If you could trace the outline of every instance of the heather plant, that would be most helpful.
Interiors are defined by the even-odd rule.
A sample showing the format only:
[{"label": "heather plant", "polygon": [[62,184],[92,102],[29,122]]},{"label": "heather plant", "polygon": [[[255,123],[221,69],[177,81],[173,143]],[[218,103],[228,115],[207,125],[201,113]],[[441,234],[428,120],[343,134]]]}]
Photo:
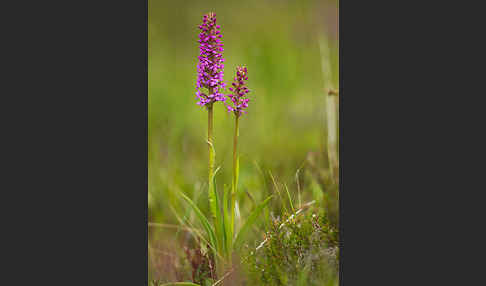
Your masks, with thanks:
[{"label": "heather plant", "polygon": [[326,214],[322,209],[305,210],[301,209],[296,213],[282,218],[282,220],[275,219],[271,227],[265,234],[265,240],[256,247],[248,250],[244,260],[248,266],[250,285],[338,285],[338,263],[339,259],[338,236],[338,231],[333,228]]}]

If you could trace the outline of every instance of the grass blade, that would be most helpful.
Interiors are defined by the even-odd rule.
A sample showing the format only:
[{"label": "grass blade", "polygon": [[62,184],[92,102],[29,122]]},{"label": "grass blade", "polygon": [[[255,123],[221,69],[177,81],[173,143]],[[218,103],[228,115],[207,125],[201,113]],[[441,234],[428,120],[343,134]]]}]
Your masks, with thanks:
[{"label": "grass blade", "polygon": [[224,189],[223,204],[223,223],[224,227],[225,245],[227,254],[230,254],[231,250],[231,245],[233,241],[233,235],[232,230],[230,226],[230,218],[231,216],[229,212],[228,207],[229,196],[230,190],[226,184]]},{"label": "grass blade", "polygon": [[295,176],[296,183],[298,192],[298,198],[299,208],[303,207],[302,206],[301,195],[300,183],[299,178],[299,173],[301,169],[302,169],[305,164],[305,160],[297,170]]},{"label": "grass blade", "polygon": [[291,208],[293,213],[295,213],[295,209],[294,209],[292,201],[288,188],[286,184],[284,184],[288,198],[290,205]]},{"label": "grass blade", "polygon": [[273,196],[270,196],[266,199],[252,211],[248,218],[245,222],[241,229],[236,237],[234,244],[234,249],[238,249],[240,248],[243,241],[244,237],[252,225],[253,225],[260,214],[265,207]]},{"label": "grass blade", "polygon": [[235,185],[235,189],[237,189],[239,177],[239,160],[240,156],[238,154],[236,161],[236,176]]},{"label": "grass blade", "polygon": [[197,217],[206,231],[208,235],[210,243],[214,249],[217,249],[218,242],[213,229],[211,227],[208,220],[207,219],[197,206],[196,206],[192,200],[183,193],[181,191],[180,195],[186,200],[195,212]]},{"label": "grass blade", "polygon": [[215,253],[218,258],[222,259],[222,258],[219,254],[216,249],[202,234],[200,230],[195,227],[194,226],[188,219],[184,220],[181,218],[179,216],[173,207],[169,205],[176,218],[179,222],[182,225],[186,225],[188,230],[189,229],[190,229],[190,233],[196,238],[198,238],[209,246],[210,249]]},{"label": "grass blade", "polygon": [[209,206],[213,209],[214,213],[214,224],[215,234],[218,239],[219,244],[217,249],[221,252],[224,251],[224,248],[226,244],[226,241],[224,233],[224,227],[223,216],[221,213],[221,199],[217,191],[216,184],[216,180],[215,180],[217,172],[221,169],[220,168],[219,166],[214,173],[212,179],[212,185],[213,191],[212,193],[215,204],[214,206]]},{"label": "grass blade", "polygon": [[[220,167],[218,167],[213,173],[211,178],[210,179],[208,187],[208,195],[210,208],[210,212],[213,219],[217,218],[217,200],[216,195],[217,197],[214,181],[215,176],[218,171],[219,171]],[[214,149],[211,143],[210,148]]]},{"label": "grass blade", "polygon": [[269,173],[271,177],[272,181],[274,185],[274,187],[281,201],[283,206],[286,213],[290,213],[289,212],[287,208],[286,204],[281,195],[277,184],[274,178],[272,173],[271,172],[270,170]]}]

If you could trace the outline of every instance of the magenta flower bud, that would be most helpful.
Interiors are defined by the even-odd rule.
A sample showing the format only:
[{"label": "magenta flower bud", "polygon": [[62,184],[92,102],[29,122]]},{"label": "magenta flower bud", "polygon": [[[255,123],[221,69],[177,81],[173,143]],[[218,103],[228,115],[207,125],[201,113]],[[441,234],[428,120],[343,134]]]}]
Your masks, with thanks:
[{"label": "magenta flower bud", "polygon": [[248,80],[247,73],[247,68],[238,66],[236,72],[236,76],[234,79],[235,82],[232,83],[233,88],[230,87],[229,90],[233,92],[233,94],[228,94],[227,97],[230,98],[233,106],[228,103],[227,108],[229,112],[233,111],[237,117],[244,113],[246,114],[245,110],[248,106],[249,99],[245,97],[249,92],[248,88],[244,85],[246,85],[246,80]]},{"label": "magenta flower bud", "polygon": [[[225,101],[224,94],[220,93],[220,89],[224,89],[226,85],[223,81],[224,60],[221,53],[224,49],[222,47],[220,25],[216,25],[216,14],[211,12],[203,16],[203,24],[198,27],[202,31],[199,35],[200,50],[199,61],[197,67],[198,76],[196,86],[196,96],[199,100],[197,104],[203,106],[209,103],[211,104],[217,101]],[[201,88],[208,88],[208,94],[200,93]]]}]

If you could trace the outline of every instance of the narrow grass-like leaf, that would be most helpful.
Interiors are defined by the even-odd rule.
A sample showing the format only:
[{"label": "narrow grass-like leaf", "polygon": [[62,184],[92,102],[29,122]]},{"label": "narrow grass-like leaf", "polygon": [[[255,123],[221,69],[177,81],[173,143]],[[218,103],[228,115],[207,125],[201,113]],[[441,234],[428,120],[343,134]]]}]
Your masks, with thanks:
[{"label": "narrow grass-like leaf", "polygon": [[239,222],[241,219],[241,215],[239,209],[239,205],[238,201],[235,201],[235,210],[234,208],[235,214],[235,224]]},{"label": "narrow grass-like leaf", "polygon": [[302,169],[305,164],[305,160],[297,170],[295,176],[296,183],[298,192],[298,196],[299,208],[303,207],[302,206],[301,195],[300,183],[299,178],[299,173],[301,169]]},{"label": "narrow grass-like leaf", "polygon": [[255,204],[255,200],[251,194],[245,189],[245,191],[244,189],[246,195],[248,196],[254,206]]},{"label": "narrow grass-like leaf", "polygon": [[239,177],[239,157],[240,157],[238,154],[236,161],[236,173],[235,188],[237,189]]},{"label": "narrow grass-like leaf", "polygon": [[230,220],[229,225],[230,223],[230,229],[231,239],[232,241],[233,237],[235,226],[234,220],[235,214],[235,203],[237,194],[237,190],[239,174],[239,156],[236,156],[236,159],[234,169],[234,178],[232,184],[231,198],[230,211]]},{"label": "narrow grass-like leaf", "polygon": [[197,217],[206,231],[208,235],[211,244],[214,249],[217,249],[218,241],[213,229],[212,229],[210,224],[206,217],[204,215],[200,210],[194,203],[194,202],[183,193],[181,192],[180,194],[189,204],[195,212]]},{"label": "narrow grass-like leaf", "polygon": [[213,175],[212,182],[212,187],[214,191],[213,193],[215,202],[214,211],[215,216],[214,218],[215,226],[214,224],[215,234],[218,239],[219,244],[218,245],[218,251],[222,252],[223,251],[226,244],[224,232],[224,229],[223,216],[221,213],[221,200],[216,187],[216,180],[215,180],[217,172],[221,169],[220,168],[219,166],[214,173]]},{"label": "narrow grass-like leaf", "polygon": [[270,196],[266,199],[251,212],[244,224],[238,233],[235,240],[234,245],[234,249],[236,250],[240,248],[242,244],[244,238],[246,234],[252,225],[253,225],[263,209],[264,209],[269,202],[270,200],[273,196]]},{"label": "narrow grass-like leaf", "polygon": [[[210,179],[208,189],[208,195],[210,208],[210,212],[213,219],[217,218],[217,204],[216,191],[215,187],[214,180],[216,174],[220,168],[219,166],[213,173],[211,178]],[[211,143],[210,146],[213,150],[214,149]]]},{"label": "narrow grass-like leaf", "polygon": [[288,198],[290,204],[291,210],[292,208],[292,213],[295,213],[295,209],[294,209],[292,201],[288,188],[286,184],[284,184]]},{"label": "narrow grass-like leaf", "polygon": [[282,197],[279,190],[278,186],[270,170],[269,173],[271,177],[272,181],[274,185],[274,187],[281,201],[283,206],[286,213],[290,213],[289,212],[286,205],[285,201]]},{"label": "narrow grass-like leaf", "polygon": [[187,227],[191,229],[190,233],[194,236],[198,238],[205,243],[208,244],[212,251],[220,258],[221,258],[214,245],[206,239],[200,231],[199,231],[186,217],[184,221],[182,218],[181,219],[175,210],[170,204],[169,206],[170,208],[181,225],[187,225]]},{"label": "narrow grass-like leaf", "polygon": [[232,230],[230,226],[230,218],[231,216],[228,209],[229,196],[230,190],[226,184],[224,188],[223,205],[223,221],[224,227],[225,239],[226,245],[225,243],[227,255],[228,254],[229,256],[231,252],[231,248],[233,240],[233,234]]},{"label": "narrow grass-like leaf", "polygon": [[[188,220],[190,216],[191,212],[190,208],[185,208],[185,213],[181,220],[180,218],[176,218],[181,222],[179,223],[183,224],[183,221]],[[197,190],[195,190],[195,196],[193,201],[197,202],[196,203],[200,200],[201,196],[201,192],[197,192]],[[179,230],[177,230],[175,234],[175,235],[174,239],[177,240],[179,235]],[[173,212],[177,217],[178,215],[178,213],[173,208]]]},{"label": "narrow grass-like leaf", "polygon": [[259,165],[255,159],[253,162],[256,167],[257,171],[260,173],[262,180],[264,189],[267,189],[267,184],[266,179],[264,173]]},{"label": "narrow grass-like leaf", "polygon": [[[253,162],[258,172],[261,176],[261,180],[262,182],[263,188],[266,192],[267,193],[271,194],[272,192],[268,189],[267,180],[264,173],[256,160],[253,161]],[[269,228],[270,226],[270,221],[271,220],[267,219],[262,220],[264,221],[265,228]],[[269,218],[270,214],[270,213],[267,207],[264,210],[264,214],[265,218]],[[253,198],[253,203],[256,204],[254,199]],[[260,195],[264,195],[263,193]]]}]

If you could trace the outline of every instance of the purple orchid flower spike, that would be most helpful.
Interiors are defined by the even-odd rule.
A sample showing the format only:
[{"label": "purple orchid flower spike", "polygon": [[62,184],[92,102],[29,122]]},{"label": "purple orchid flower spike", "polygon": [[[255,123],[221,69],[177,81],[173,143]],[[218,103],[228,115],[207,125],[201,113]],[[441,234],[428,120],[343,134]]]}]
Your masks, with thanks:
[{"label": "purple orchid flower spike", "polygon": [[244,110],[248,107],[249,98],[245,95],[251,91],[246,87],[246,81],[248,80],[247,73],[247,68],[245,67],[237,66],[236,76],[232,85],[233,86],[228,89],[234,93],[227,95],[232,101],[233,105],[228,104],[227,108],[229,112],[234,112],[237,117],[243,114],[248,113]]},{"label": "purple orchid flower spike", "polygon": [[[222,57],[223,45],[221,40],[222,36],[219,25],[216,24],[216,14],[211,12],[203,16],[203,22],[198,28],[202,31],[199,35],[200,50],[199,61],[197,68],[198,75],[196,87],[197,88],[196,95],[199,100],[197,104],[203,106],[212,104],[217,101],[225,101],[225,97],[223,93],[219,92],[220,89],[224,89],[226,86],[223,80],[224,58]],[[205,88],[209,91],[206,93],[201,92],[201,88]]]}]

